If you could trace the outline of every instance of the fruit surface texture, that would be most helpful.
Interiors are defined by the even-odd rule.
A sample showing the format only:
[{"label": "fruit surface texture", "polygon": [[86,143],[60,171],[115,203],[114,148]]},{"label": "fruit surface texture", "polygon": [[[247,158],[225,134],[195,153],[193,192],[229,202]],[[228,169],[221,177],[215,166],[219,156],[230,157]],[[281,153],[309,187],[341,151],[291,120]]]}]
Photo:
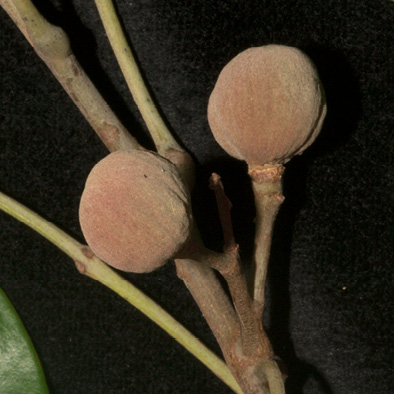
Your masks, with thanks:
[{"label": "fruit surface texture", "polygon": [[120,270],[139,273],[152,271],[161,266],[178,253],[189,240],[192,224],[192,218],[189,193],[176,168],[172,163],[155,153],[142,150],[120,150],[110,154],[94,166],[88,177],[81,199],[79,213],[81,228],[88,244],[95,254],[110,265]]},{"label": "fruit surface texture", "polygon": [[227,153],[238,159],[245,160],[249,165],[282,164],[289,160],[295,155],[300,154],[313,142],[320,131],[326,112],[324,93],[315,68],[310,59],[302,52],[296,48],[279,45],[268,45],[248,49],[238,55],[225,66],[219,76],[209,100],[208,109],[208,120],[215,139]]}]

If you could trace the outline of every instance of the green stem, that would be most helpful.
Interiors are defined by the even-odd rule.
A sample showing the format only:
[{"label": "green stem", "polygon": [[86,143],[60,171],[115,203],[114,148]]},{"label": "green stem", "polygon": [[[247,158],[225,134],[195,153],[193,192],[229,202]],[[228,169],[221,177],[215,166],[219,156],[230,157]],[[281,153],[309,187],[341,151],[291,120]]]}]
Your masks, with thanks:
[{"label": "green stem", "polygon": [[270,394],[285,394],[285,390],[284,381],[280,370],[275,360],[269,360],[264,362],[263,363],[262,368],[267,379],[269,388]]},{"label": "green stem", "polygon": [[95,256],[88,247],[80,243],[51,223],[15,200],[0,192],[0,209],[22,222],[43,236],[74,260],[79,271],[103,284],[115,292],[148,317],[175,339],[207,367],[236,393],[242,393],[234,378],[225,363],[206,347],[170,315],[157,304],[129,282],[125,280],[107,265]]},{"label": "green stem", "polygon": [[167,157],[166,151],[173,149],[177,151],[184,151],[176,141],[162,119],[144,82],[132,52],[129,46],[118,18],[113,4],[111,0],[95,0],[96,5],[109,40],[130,91],[138,107],[150,133],[158,151],[163,156]]}]

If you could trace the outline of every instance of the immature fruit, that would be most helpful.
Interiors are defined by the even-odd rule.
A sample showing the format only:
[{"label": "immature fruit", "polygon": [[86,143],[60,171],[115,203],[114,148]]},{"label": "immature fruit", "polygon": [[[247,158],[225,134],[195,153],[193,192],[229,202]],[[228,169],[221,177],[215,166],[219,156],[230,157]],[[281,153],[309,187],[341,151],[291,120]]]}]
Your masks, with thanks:
[{"label": "immature fruit", "polygon": [[326,106],[323,91],[316,71],[309,58],[298,49],[279,45],[269,45],[261,47],[247,49],[228,63],[221,72],[209,100],[208,109],[208,120],[215,139],[231,156],[246,161],[249,165],[282,164],[291,159],[294,155],[301,154],[314,140],[320,131],[326,111]]},{"label": "immature fruit", "polygon": [[82,230],[88,244],[95,254],[110,265],[118,269],[130,272],[149,272],[159,267],[175,256],[182,249],[189,239],[191,231],[192,219],[189,194],[175,166],[167,160],[152,152],[137,150],[121,150],[110,154],[94,166],[87,179],[80,203],[79,216]]}]

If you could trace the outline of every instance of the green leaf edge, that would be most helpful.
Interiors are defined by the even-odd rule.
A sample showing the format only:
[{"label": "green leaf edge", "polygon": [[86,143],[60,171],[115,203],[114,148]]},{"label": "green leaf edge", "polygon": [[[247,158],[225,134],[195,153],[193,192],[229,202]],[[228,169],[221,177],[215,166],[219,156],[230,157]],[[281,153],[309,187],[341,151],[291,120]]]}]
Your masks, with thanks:
[{"label": "green leaf edge", "polygon": [[35,349],[31,340],[20,318],[11,302],[3,290],[0,287],[0,391],[5,394],[19,394],[27,391],[32,394],[49,394],[49,392],[42,367]]}]

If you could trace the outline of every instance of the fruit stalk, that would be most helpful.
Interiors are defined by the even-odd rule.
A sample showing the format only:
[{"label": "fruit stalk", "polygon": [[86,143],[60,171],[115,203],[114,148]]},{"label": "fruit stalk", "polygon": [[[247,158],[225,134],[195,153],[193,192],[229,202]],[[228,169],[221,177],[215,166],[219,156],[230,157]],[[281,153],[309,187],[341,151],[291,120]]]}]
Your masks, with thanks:
[{"label": "fruit stalk", "polygon": [[257,315],[262,318],[264,306],[264,292],[270,253],[273,228],[278,211],[284,199],[282,192],[282,175],[284,171],[284,166],[280,165],[266,165],[262,166],[249,166],[249,174],[251,178],[256,210],[255,225],[255,245],[249,285],[250,292],[255,302],[255,306]]}]

